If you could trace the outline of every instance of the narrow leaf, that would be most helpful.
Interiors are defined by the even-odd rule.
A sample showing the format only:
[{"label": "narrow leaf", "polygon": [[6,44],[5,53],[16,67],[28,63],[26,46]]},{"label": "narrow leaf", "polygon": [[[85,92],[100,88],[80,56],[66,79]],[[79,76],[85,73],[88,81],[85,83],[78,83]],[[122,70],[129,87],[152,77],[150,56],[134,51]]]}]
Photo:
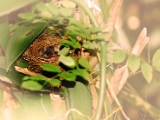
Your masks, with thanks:
[{"label": "narrow leaf", "polygon": [[57,79],[53,79],[49,81],[49,83],[55,86],[57,86],[61,85],[61,81]]},{"label": "narrow leaf", "polygon": [[122,51],[119,50],[115,52],[113,56],[113,61],[116,63],[120,63],[124,61],[126,57],[126,54]]},{"label": "narrow leaf", "polygon": [[79,22],[75,19],[74,18],[70,18],[69,21],[70,21],[70,25],[76,27],[77,28],[82,32],[88,35],[90,35],[91,32],[90,31],[88,28],[86,28],[83,22]]},{"label": "narrow leaf", "polygon": [[65,17],[68,17],[72,15],[73,14],[73,10],[69,8],[60,8],[60,14]]},{"label": "narrow leaf", "polygon": [[75,59],[69,56],[65,56],[61,55],[59,58],[59,61],[65,65],[71,68],[74,68],[77,64],[75,60],[73,60]]},{"label": "narrow leaf", "polygon": [[42,75],[38,75],[40,76],[26,76],[22,79],[25,80],[46,80],[46,77]]},{"label": "narrow leaf", "polygon": [[0,68],[0,73],[1,79],[3,82],[3,78],[5,82],[8,78],[9,81],[7,82],[11,82],[18,85],[19,84],[19,80],[16,79],[14,75],[13,75],[11,71],[6,72],[6,70]]},{"label": "narrow leaf", "polygon": [[37,16],[36,14],[32,13],[28,13],[30,12],[26,13],[22,13],[18,14],[18,17],[22,19],[30,20]]},{"label": "narrow leaf", "polygon": [[5,70],[6,69],[5,58],[4,56],[0,56],[0,68],[4,69]]},{"label": "narrow leaf", "polygon": [[133,73],[137,71],[139,69],[140,65],[140,59],[138,57],[134,56],[129,56],[128,61],[127,60],[129,68]]},{"label": "narrow leaf", "polygon": [[76,75],[81,77],[86,80],[89,80],[89,73],[84,69],[74,69],[76,70],[72,70],[72,73]]},{"label": "narrow leaf", "polygon": [[9,29],[8,16],[6,15],[0,18],[0,43],[3,50],[4,51],[5,51],[9,38]]},{"label": "narrow leaf", "polygon": [[[36,23],[27,23],[20,26],[13,34],[10,38],[10,39],[7,45],[5,53],[6,57],[6,70],[8,71],[10,67],[15,61],[25,50],[33,41],[45,28],[47,25],[46,23],[42,22],[38,22]],[[16,45],[16,49],[15,47]]]},{"label": "narrow leaf", "polygon": [[75,8],[76,6],[76,4],[70,1],[61,1],[62,6],[66,7],[67,8]]},{"label": "narrow leaf", "polygon": [[[74,108],[79,111],[83,114],[89,116],[91,116],[92,112],[92,96],[90,92],[90,90],[88,90],[87,86],[86,86],[80,82],[76,82],[75,86],[73,88],[69,88],[69,95],[67,96],[68,95],[64,96],[69,98],[70,102],[70,108]],[[71,113],[73,120],[87,120],[86,117],[85,117],[81,115],[76,112],[72,111],[74,112],[71,112]]]},{"label": "narrow leaf", "polygon": [[60,42],[61,46],[71,47],[76,49],[77,47],[78,49],[80,45],[79,42],[66,40],[63,40]]},{"label": "narrow leaf", "polygon": [[108,35],[109,37],[109,33],[105,33],[101,34],[99,36],[99,34],[94,36],[94,39],[99,40],[104,40]]},{"label": "narrow leaf", "polygon": [[39,15],[40,17],[49,19],[54,17],[53,16],[50,12],[41,12]]},{"label": "narrow leaf", "polygon": [[58,8],[54,3],[55,2],[51,2],[45,5],[47,6],[49,10],[52,14],[57,16],[60,12]]},{"label": "narrow leaf", "polygon": [[92,33],[97,33],[102,32],[102,28],[100,27],[91,27],[93,28],[89,28],[89,31]]},{"label": "narrow leaf", "polygon": [[146,63],[142,63],[141,66],[141,70],[144,77],[148,83],[150,83],[152,79],[153,75],[153,71],[150,65]]},{"label": "narrow leaf", "polygon": [[51,72],[57,72],[57,73],[61,72],[61,71],[60,67],[52,64],[43,64],[39,66],[41,67],[41,68],[46,71]]},{"label": "narrow leaf", "polygon": [[68,72],[65,72],[58,74],[58,76],[66,80],[71,81],[75,81],[76,79],[76,75],[72,74]]},{"label": "narrow leaf", "polygon": [[57,55],[62,55],[66,56],[69,52],[70,48],[66,47],[65,47],[57,53],[59,54]]},{"label": "narrow leaf", "polygon": [[36,9],[40,12],[49,12],[49,11],[46,5],[42,2],[41,2],[36,5]]},{"label": "narrow leaf", "polygon": [[99,46],[95,43],[90,41],[86,41],[82,43],[84,44],[82,46],[87,49],[95,49]]},{"label": "narrow leaf", "polygon": [[21,86],[23,88],[31,90],[40,90],[44,87],[43,86],[35,81],[24,81]]},{"label": "narrow leaf", "polygon": [[111,37],[111,40],[116,43],[118,39],[118,33],[116,29],[115,28]]},{"label": "narrow leaf", "polygon": [[88,68],[91,68],[91,66],[87,60],[83,58],[80,58],[78,61],[78,62],[82,67],[90,69]]}]

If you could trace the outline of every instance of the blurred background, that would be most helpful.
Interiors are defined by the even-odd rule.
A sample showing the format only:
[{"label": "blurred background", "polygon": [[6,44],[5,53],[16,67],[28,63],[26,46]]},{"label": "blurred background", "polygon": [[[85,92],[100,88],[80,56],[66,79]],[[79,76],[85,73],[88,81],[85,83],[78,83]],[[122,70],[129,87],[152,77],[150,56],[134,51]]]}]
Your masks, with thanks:
[{"label": "blurred background", "polygon": [[[150,39],[148,44],[141,54],[141,56],[147,59],[148,57],[148,52],[150,53],[150,57],[151,59],[156,50],[160,49],[160,0],[124,0],[123,2],[123,6],[121,10],[120,18],[119,19],[116,27],[117,27],[119,35],[119,44],[123,46],[123,47],[127,49],[131,49],[134,45],[139,34],[144,27],[148,28],[147,29],[147,34]],[[156,80],[152,80],[152,81],[149,85],[140,73],[132,77],[128,79],[129,82],[145,101],[151,104],[160,110],[160,84]],[[154,120],[152,119],[159,120],[160,116],[154,117],[154,116],[145,117],[141,117],[141,115],[146,115],[147,116],[147,114],[146,110],[141,111],[140,108],[136,107],[135,105],[131,104],[125,102],[123,105],[124,105],[126,114],[132,119],[130,120]]]},{"label": "blurred background", "polygon": [[[119,39],[119,44],[125,48],[131,50],[135,43],[141,30],[145,27],[147,28],[147,34],[150,39],[148,44],[142,53],[141,56],[147,59],[148,57],[148,52],[150,53],[150,57],[151,59],[153,55],[160,47],[160,0],[124,0],[119,19],[118,19],[116,27],[118,29]],[[140,95],[146,103],[148,103],[154,106],[158,109],[160,110],[160,85],[158,81],[154,80],[149,84],[146,81],[143,77],[142,74],[137,74],[137,75],[130,77],[128,81],[132,86]],[[132,120],[151,120],[156,119],[154,120],[160,119],[160,116],[156,118],[153,117],[141,117],[141,115],[145,115],[147,116],[147,112],[144,108],[143,111],[138,105],[138,107],[134,104],[129,104],[131,103],[125,101],[121,101],[122,105],[128,117]],[[12,21],[9,22],[11,23],[15,23],[13,22],[17,21],[17,17],[13,17],[16,16],[20,12],[18,11],[12,14],[10,14],[11,19],[12,17]],[[30,6],[26,7],[21,10],[20,11],[28,11],[30,8]],[[121,120],[116,118],[115,120]]]}]

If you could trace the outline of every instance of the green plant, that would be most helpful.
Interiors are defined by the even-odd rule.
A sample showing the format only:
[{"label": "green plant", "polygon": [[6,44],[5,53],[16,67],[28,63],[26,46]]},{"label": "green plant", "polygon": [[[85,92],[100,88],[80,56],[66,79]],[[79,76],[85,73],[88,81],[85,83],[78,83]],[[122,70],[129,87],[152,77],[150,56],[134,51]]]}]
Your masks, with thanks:
[{"label": "green plant", "polygon": [[[112,120],[115,113],[120,110],[125,119],[129,119],[126,115],[119,100],[116,96],[123,87],[124,87],[123,93],[127,92],[127,94],[121,94],[125,97],[123,99],[133,104],[137,104],[134,100],[141,101],[143,107],[151,106],[149,109],[149,114],[156,115],[160,111],[143,101],[136,91],[128,84],[125,87],[124,85],[128,77],[141,72],[148,83],[149,83],[154,79],[159,80],[159,49],[154,55],[151,64],[146,60],[139,56],[148,41],[146,30],[144,28],[131,52],[125,50],[121,48],[115,49],[113,45],[116,44],[117,34],[116,30],[114,27],[122,1],[123,0],[116,0],[112,1],[108,0],[101,0],[97,1],[101,10],[101,16],[97,17],[88,7],[84,2],[76,0],[64,1],[62,0],[59,4],[55,2],[49,2],[45,3],[41,2],[35,5],[29,12],[21,13],[18,16],[21,20],[12,25],[9,29],[12,35],[1,40],[1,43],[5,56],[1,56],[0,67],[0,74],[10,79],[17,86],[14,86],[13,94],[20,104],[18,111],[23,115],[16,119],[21,119],[25,113],[32,114],[25,119],[35,119],[33,116],[39,108],[39,113],[45,112],[40,119],[54,119],[52,112],[56,109],[49,107],[51,106],[49,96],[53,89],[58,88],[58,92],[64,96],[67,108],[67,116],[69,120],[82,120],[91,119],[98,120],[103,119],[108,120]],[[35,51],[33,45],[38,44],[37,40],[41,40],[43,50],[36,48],[38,52],[30,53]],[[57,51],[53,48],[57,46],[50,44],[49,38],[56,41],[56,39],[59,50]],[[95,88],[96,79],[100,75],[100,86]],[[76,8],[79,9],[81,19],[75,17]],[[118,107],[115,111],[111,109],[111,103],[115,100],[116,105],[112,106]],[[117,68],[113,68],[113,64],[118,65],[122,63],[123,67]],[[99,61],[100,69],[94,69],[95,66]],[[30,111],[30,106],[36,106],[34,110]],[[49,36],[43,41],[42,37],[46,35]],[[27,68],[34,67],[34,65],[37,67],[33,69],[25,69]],[[101,25],[97,20],[102,20]],[[101,117],[104,112],[105,118]],[[93,106],[96,111],[91,110]],[[38,69],[38,72],[35,72],[34,69]],[[135,97],[131,98],[131,93]],[[33,58],[32,54],[37,56]],[[37,55],[40,51],[42,54]],[[87,53],[87,57],[83,55]],[[127,99],[126,95],[131,99]],[[47,44],[47,47],[42,43]],[[105,4],[105,3],[107,3],[107,8]],[[60,62],[56,62],[57,59]],[[26,98],[32,98],[29,100]],[[44,42],[48,40],[49,42]]]}]

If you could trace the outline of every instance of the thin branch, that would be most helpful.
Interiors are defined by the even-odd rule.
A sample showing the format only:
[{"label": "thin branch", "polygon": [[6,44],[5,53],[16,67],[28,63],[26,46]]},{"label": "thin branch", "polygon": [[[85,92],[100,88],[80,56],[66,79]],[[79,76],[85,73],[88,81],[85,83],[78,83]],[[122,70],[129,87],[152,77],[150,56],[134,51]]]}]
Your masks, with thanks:
[{"label": "thin branch", "polygon": [[15,70],[26,75],[33,76],[37,76],[41,74],[36,73],[31,71],[26,68],[22,68],[17,66],[15,66]]},{"label": "thin branch", "polygon": [[120,11],[120,9],[122,5],[123,0],[114,0],[114,2],[112,6],[109,19],[107,21],[106,26],[105,24],[106,28],[104,31],[101,32],[106,32],[110,34],[111,35],[107,37],[106,36],[105,41],[110,41],[111,36],[113,32],[116,22],[117,19]]},{"label": "thin branch", "polygon": [[[118,94],[123,87],[126,82],[126,79],[127,81],[129,75],[128,64],[126,63],[125,65],[116,69],[113,76],[112,77],[110,81],[110,87],[106,92],[107,97],[109,100],[111,104],[114,100],[114,98],[111,94],[110,91],[113,90],[116,95]],[[142,51],[146,45],[149,40],[149,39],[150,38],[146,37],[147,33],[147,31],[145,27],[140,34],[131,52],[133,54],[139,56]]]},{"label": "thin branch", "polygon": [[[23,89],[18,85],[8,82],[5,81],[0,79],[0,89],[1,89],[9,93],[10,93],[10,90],[14,90],[12,89],[17,90],[24,92],[30,92],[35,93],[48,94],[52,93],[52,91],[48,90],[39,90],[35,91],[24,89]],[[8,90],[8,88],[9,88],[9,89]]]}]

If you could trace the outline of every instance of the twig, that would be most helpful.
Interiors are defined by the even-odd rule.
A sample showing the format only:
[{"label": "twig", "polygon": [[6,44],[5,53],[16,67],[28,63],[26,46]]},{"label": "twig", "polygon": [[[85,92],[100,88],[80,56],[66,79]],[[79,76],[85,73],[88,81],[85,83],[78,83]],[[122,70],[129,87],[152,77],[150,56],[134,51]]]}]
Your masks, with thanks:
[{"label": "twig", "polygon": [[80,115],[83,116],[83,117],[89,119],[87,120],[91,120],[91,118],[89,116],[85,115],[79,111],[73,108],[71,109],[70,109],[67,111],[65,116],[68,117],[71,112],[75,112]]},{"label": "twig", "polygon": [[107,37],[106,36],[105,41],[110,41],[111,36],[113,32],[116,22],[116,21],[118,17],[118,15],[120,11],[120,9],[122,5],[123,0],[114,0],[114,2],[112,6],[109,19],[108,18],[107,22],[105,26],[106,26],[106,29],[103,31],[101,32],[106,32],[110,34],[111,35]]},{"label": "twig", "polygon": [[36,73],[31,71],[26,68],[22,68],[17,66],[15,66],[15,70],[21,73],[31,76],[37,76],[41,74]]},{"label": "twig", "polygon": [[[115,72],[110,81],[110,86],[108,90],[106,92],[107,98],[109,99],[110,103],[112,103],[114,99],[115,98],[111,95],[110,91],[113,90],[116,95],[118,94],[123,87],[126,82],[127,79],[129,75],[128,64],[126,63],[125,65],[121,67],[116,69]],[[146,37],[147,33],[147,31],[145,27],[140,34],[137,40],[137,41],[134,46],[131,52],[133,54],[139,56],[142,51],[147,43],[149,39],[150,38]]]},{"label": "twig", "polygon": [[127,117],[118,99],[117,99],[116,95],[113,90],[114,89],[110,88],[111,86],[107,78],[107,83],[109,87],[108,88],[110,93],[115,100],[117,105],[118,105],[122,114],[126,120],[130,120],[131,119]]},{"label": "twig", "polygon": [[111,114],[107,116],[104,120],[108,120],[108,118],[109,118],[121,109],[122,108],[116,108],[118,109],[114,110]]}]

